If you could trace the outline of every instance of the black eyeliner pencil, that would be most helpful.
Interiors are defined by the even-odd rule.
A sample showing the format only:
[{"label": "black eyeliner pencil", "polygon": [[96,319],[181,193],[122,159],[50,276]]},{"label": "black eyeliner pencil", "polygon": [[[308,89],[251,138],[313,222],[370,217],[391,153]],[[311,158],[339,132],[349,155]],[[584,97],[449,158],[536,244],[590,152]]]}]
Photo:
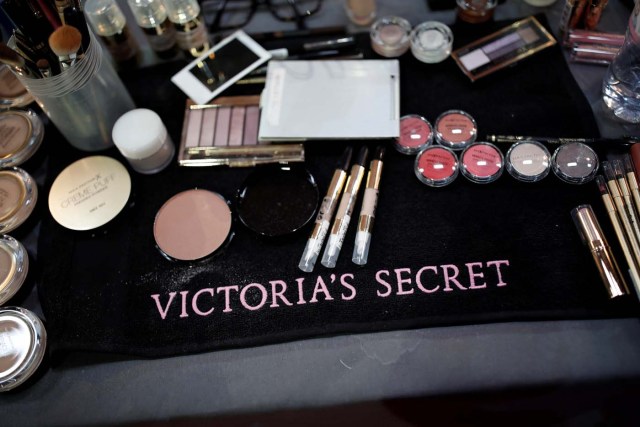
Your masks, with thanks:
[{"label": "black eyeliner pencil", "polygon": [[513,143],[525,140],[532,140],[549,144],[559,145],[569,143],[578,142],[586,144],[596,144],[611,145],[626,146],[640,142],[640,136],[636,137],[630,136],[625,136],[618,138],[575,138],[553,137],[525,136],[501,135],[487,135],[486,139],[488,142],[499,143]]}]

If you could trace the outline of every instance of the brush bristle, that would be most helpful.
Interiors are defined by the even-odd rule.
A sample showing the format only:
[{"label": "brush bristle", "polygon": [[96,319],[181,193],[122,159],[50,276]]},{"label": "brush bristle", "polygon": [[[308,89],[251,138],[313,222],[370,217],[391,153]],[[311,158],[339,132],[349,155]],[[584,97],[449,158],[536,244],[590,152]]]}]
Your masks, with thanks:
[{"label": "brush bristle", "polygon": [[82,41],[82,35],[78,29],[69,25],[62,25],[52,33],[49,38],[49,45],[56,55],[63,57],[67,57],[76,53],[80,48]]}]

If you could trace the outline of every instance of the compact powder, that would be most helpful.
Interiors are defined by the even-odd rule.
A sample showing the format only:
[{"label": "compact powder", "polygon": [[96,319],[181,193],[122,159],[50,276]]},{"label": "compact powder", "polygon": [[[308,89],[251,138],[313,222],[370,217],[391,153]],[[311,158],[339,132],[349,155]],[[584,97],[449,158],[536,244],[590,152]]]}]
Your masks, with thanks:
[{"label": "compact powder", "polygon": [[126,168],[119,162],[112,158],[104,156],[90,156],[74,162],[62,171],[52,184],[48,201],[50,211],[54,219],[61,225],[69,229],[78,231],[93,230],[106,224],[117,216],[127,204],[131,191],[131,180]]},{"label": "compact powder", "polygon": [[212,254],[226,243],[230,237],[232,224],[232,214],[227,202],[221,195],[207,190],[197,189],[192,189],[177,194],[171,198],[159,209],[154,222],[153,231],[156,243],[161,252],[171,259],[187,261],[199,260]]},{"label": "compact powder", "polygon": [[319,191],[314,178],[307,170],[301,167],[288,165],[266,166],[258,168],[246,179],[238,193],[237,214],[243,224],[253,231],[265,237],[279,237],[293,233],[300,229],[314,218],[319,202]]},{"label": "compact powder", "polygon": [[494,145],[487,143],[477,143],[471,145],[465,149],[461,156],[462,170],[462,174],[472,182],[481,183],[486,183],[493,182],[501,176],[504,164],[504,159],[500,150]]},{"label": "compact powder", "polygon": [[420,152],[417,156],[414,165],[414,170],[419,180],[425,184],[434,187],[441,187],[447,185],[455,180],[459,172],[459,166],[457,158],[454,152],[448,148],[436,146],[430,146]]},{"label": "compact powder", "polygon": [[394,145],[397,151],[406,154],[415,154],[425,147],[431,144],[433,137],[433,133],[431,125],[426,119],[418,115],[405,115],[400,120],[400,137],[394,140]]},{"label": "compact powder", "polygon": [[21,107],[32,103],[34,99],[27,90],[13,73],[8,66],[0,63],[0,107]]},{"label": "compact powder", "polygon": [[31,110],[24,111],[14,110],[0,112],[0,167],[15,166],[19,165],[30,158],[40,146],[44,136],[44,126],[38,116]]},{"label": "compact powder", "polygon": [[536,141],[521,141],[511,146],[506,155],[506,168],[509,174],[520,181],[527,182],[535,182],[539,181],[548,175],[550,168],[550,155],[548,150],[540,143]]},{"label": "compact powder", "polygon": [[598,157],[592,148],[585,144],[577,142],[565,144],[557,148],[552,157],[552,169],[555,175],[562,180],[568,183],[577,184],[582,184],[591,181],[597,173],[599,165]]},{"label": "compact powder", "polygon": [[0,237],[0,305],[4,304],[13,297],[25,281],[28,271],[29,262],[27,253],[24,247],[20,242],[9,236],[4,235]]},{"label": "compact powder", "polygon": [[0,391],[8,391],[21,385],[34,374],[44,358],[46,346],[46,332],[42,323],[33,313],[28,310],[16,307],[0,309]]},{"label": "compact powder", "polygon": [[388,16],[380,19],[373,24],[370,31],[370,36],[372,49],[381,56],[388,57],[397,57],[402,55],[409,49],[410,41],[411,25],[406,19],[392,16]]},{"label": "compact powder", "polygon": [[0,170],[0,232],[7,233],[15,229],[23,223],[24,223],[34,209],[37,199],[37,187],[31,176],[23,170],[16,167]]},{"label": "compact powder", "polygon": [[475,141],[477,134],[477,126],[475,120],[466,112],[459,110],[450,110],[441,114],[437,119],[435,125],[435,138],[438,143],[454,150],[461,150],[465,148]]}]

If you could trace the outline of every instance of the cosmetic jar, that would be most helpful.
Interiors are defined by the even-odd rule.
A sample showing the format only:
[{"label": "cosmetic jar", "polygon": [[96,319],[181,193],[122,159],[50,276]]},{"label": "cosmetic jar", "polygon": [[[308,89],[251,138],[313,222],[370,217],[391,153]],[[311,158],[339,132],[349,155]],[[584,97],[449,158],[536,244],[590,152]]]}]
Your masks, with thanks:
[{"label": "cosmetic jar", "polygon": [[443,61],[451,54],[453,41],[453,34],[449,27],[441,22],[433,21],[427,21],[420,24],[413,29],[411,33],[411,51],[415,58],[424,63],[438,63]]},{"label": "cosmetic jar", "polygon": [[483,184],[492,182],[496,180],[502,175],[504,167],[504,157],[501,151],[495,145],[485,142],[479,142],[468,146],[462,153],[460,158],[461,168],[461,173],[472,182]]},{"label": "cosmetic jar", "polygon": [[497,0],[457,0],[457,14],[460,20],[470,23],[480,23],[488,21],[493,17],[495,9],[497,5]]},{"label": "cosmetic jar", "polygon": [[27,276],[29,267],[29,260],[27,252],[23,245],[15,239],[7,235],[2,235],[0,238],[0,306],[3,305],[13,297],[22,286]]},{"label": "cosmetic jar", "polygon": [[0,170],[0,233],[7,233],[15,229],[25,222],[32,212],[37,201],[38,192],[36,183],[30,175],[25,171],[16,167],[9,168]]},{"label": "cosmetic jar", "polygon": [[507,171],[511,176],[520,181],[527,182],[538,182],[547,176],[550,170],[550,154],[546,147],[537,141],[529,140],[523,140],[512,145],[507,152],[506,156],[505,165]]},{"label": "cosmetic jar", "polygon": [[0,64],[0,108],[10,108],[26,106],[34,101],[33,97],[22,84],[7,65],[3,64]]},{"label": "cosmetic jar", "polygon": [[44,126],[41,120],[33,110],[7,110],[0,113],[0,139],[2,142],[0,145],[0,167],[17,166],[28,160],[37,150],[41,145],[44,135]]},{"label": "cosmetic jar", "polygon": [[115,218],[126,206],[131,192],[131,180],[127,169],[119,162],[112,158],[104,156],[91,156],[76,161],[63,170],[56,178],[52,184],[48,199],[49,209],[55,221],[69,229],[79,231],[93,230],[106,224]]},{"label": "cosmetic jar", "polygon": [[399,153],[408,154],[415,154],[432,143],[433,139],[433,130],[431,124],[422,116],[412,114],[401,117],[400,122],[400,136],[394,140],[394,146]]},{"label": "cosmetic jar", "polygon": [[437,143],[453,150],[462,150],[474,142],[477,136],[477,125],[472,116],[465,112],[460,110],[450,110],[443,113],[436,119],[435,126],[435,139]]},{"label": "cosmetic jar", "polygon": [[314,178],[306,169],[298,165],[274,165],[258,167],[247,178],[238,191],[236,209],[239,219],[247,228],[264,237],[282,237],[298,231],[314,218],[319,204],[319,190]]},{"label": "cosmetic jar", "polygon": [[346,13],[351,22],[357,25],[362,26],[369,25],[374,19],[376,15],[376,0],[345,0],[345,7]]},{"label": "cosmetic jar", "polygon": [[380,55],[386,57],[397,57],[403,54],[409,49],[410,44],[411,24],[405,19],[400,17],[390,16],[378,19],[372,26],[370,32],[371,45],[373,50]]},{"label": "cosmetic jar", "polygon": [[35,314],[28,310],[17,307],[0,308],[0,391],[8,391],[21,385],[33,375],[41,364],[45,354],[47,338],[46,331],[43,324]]},{"label": "cosmetic jar", "polygon": [[151,174],[159,172],[169,165],[175,152],[175,147],[168,133],[166,128],[158,114],[150,109],[133,109],[121,116],[116,122],[112,131],[112,138],[120,153],[124,156],[135,171],[145,174]]},{"label": "cosmetic jar", "polygon": [[414,170],[418,179],[425,184],[432,187],[442,187],[447,185],[454,181],[459,173],[459,163],[455,153],[451,150],[447,148],[439,146],[429,146],[418,153],[414,165]]},{"label": "cosmetic jar", "polygon": [[551,166],[554,173],[558,178],[565,182],[573,184],[583,184],[592,180],[597,173],[599,166],[599,160],[597,155],[593,149],[587,145],[579,142],[573,142],[564,144],[557,148],[554,153],[551,160]]},{"label": "cosmetic jar", "polygon": [[115,61],[120,62],[127,61],[135,57],[138,52],[138,48],[133,37],[130,33],[125,16],[116,0],[87,0],[84,4],[84,11],[85,15],[96,35],[100,37],[105,46]]},{"label": "cosmetic jar", "polygon": [[226,199],[218,193],[202,189],[192,189],[178,193],[165,202],[157,212],[153,227],[153,233],[156,244],[161,253],[169,260],[190,261],[197,261],[209,257],[227,244],[231,240],[233,219],[231,210]]}]

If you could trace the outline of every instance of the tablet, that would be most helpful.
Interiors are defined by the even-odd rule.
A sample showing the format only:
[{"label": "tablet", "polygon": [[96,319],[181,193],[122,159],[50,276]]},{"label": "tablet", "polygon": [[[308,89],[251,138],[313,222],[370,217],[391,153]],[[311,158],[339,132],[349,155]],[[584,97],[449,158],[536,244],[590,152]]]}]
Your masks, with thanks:
[{"label": "tablet", "polygon": [[178,86],[186,95],[198,104],[205,104],[218,95],[234,83],[271,58],[271,54],[240,29],[221,41],[201,56],[193,61],[171,78],[172,82]]}]

